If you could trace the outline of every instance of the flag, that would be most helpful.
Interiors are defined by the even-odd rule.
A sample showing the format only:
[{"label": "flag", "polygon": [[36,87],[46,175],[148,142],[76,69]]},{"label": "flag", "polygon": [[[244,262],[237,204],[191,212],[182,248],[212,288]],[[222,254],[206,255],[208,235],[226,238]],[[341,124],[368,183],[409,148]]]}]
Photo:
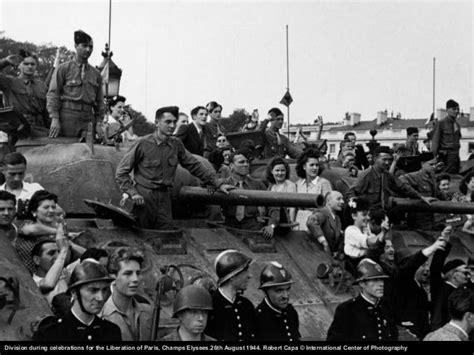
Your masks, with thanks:
[{"label": "flag", "polygon": [[293,100],[289,91],[288,89],[285,94],[282,99],[281,98],[280,104],[282,104],[288,107],[289,107]]}]

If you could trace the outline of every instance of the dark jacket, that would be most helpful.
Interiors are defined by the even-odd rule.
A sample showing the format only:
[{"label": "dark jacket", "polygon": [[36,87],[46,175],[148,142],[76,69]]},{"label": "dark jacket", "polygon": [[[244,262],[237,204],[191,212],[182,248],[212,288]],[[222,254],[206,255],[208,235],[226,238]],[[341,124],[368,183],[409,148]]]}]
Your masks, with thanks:
[{"label": "dark jacket", "polygon": [[440,153],[444,153],[444,154],[448,151],[459,151],[460,147],[461,131],[459,123],[447,116],[446,117],[436,122],[434,128],[431,148],[432,152],[436,155]]},{"label": "dark jacket", "polygon": [[200,136],[196,127],[194,123],[189,124],[180,126],[176,135],[176,137],[182,141],[185,147],[190,153],[198,155],[203,156],[205,145],[205,132],[204,134],[205,126],[201,135]]},{"label": "dark jacket", "polygon": [[211,311],[206,330],[203,332],[220,341],[247,341],[255,339],[256,329],[256,323],[255,310],[253,304],[245,297],[237,295],[233,303],[227,300],[218,289],[213,295],[213,311]]},{"label": "dark jacket", "polygon": [[72,341],[76,342],[85,341],[107,341],[114,342],[122,340],[120,328],[116,325],[106,320],[104,320],[96,316],[91,325],[87,326],[81,322],[69,311],[64,317],[58,318],[43,328],[40,327],[33,337],[33,341]]},{"label": "dark jacket", "polygon": [[367,301],[360,295],[357,297],[349,300],[341,304],[337,307],[333,321],[328,331],[327,336],[327,341],[395,341],[398,337],[398,331],[396,323],[390,310],[382,300],[375,306]]},{"label": "dark jacket", "polygon": [[270,307],[267,300],[263,299],[256,310],[257,330],[256,340],[275,341],[295,341],[301,338],[299,331],[299,321],[297,312],[290,303],[285,310],[279,311]]},{"label": "dark jacket", "polygon": [[332,216],[330,211],[328,207],[324,207],[316,210],[313,214],[308,217],[307,224],[308,229],[310,232],[312,237],[315,239],[323,234],[328,244],[330,249],[333,253],[338,252],[343,253],[344,238],[343,236],[341,222],[339,216],[335,215],[335,220]]},{"label": "dark jacket", "polygon": [[411,321],[414,325],[408,328],[421,340],[429,331],[429,305],[428,296],[424,288],[419,286],[414,277],[417,270],[421,266],[428,260],[421,250],[416,253],[406,258],[401,260],[398,275],[395,281],[395,296],[394,300],[395,304],[396,316],[399,323]]}]

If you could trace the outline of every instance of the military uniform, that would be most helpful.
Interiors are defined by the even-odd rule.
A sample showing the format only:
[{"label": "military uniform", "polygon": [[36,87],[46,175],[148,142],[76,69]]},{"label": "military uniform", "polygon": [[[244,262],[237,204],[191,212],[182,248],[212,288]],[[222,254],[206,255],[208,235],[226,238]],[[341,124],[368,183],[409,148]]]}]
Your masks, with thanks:
[{"label": "military uniform", "polygon": [[247,341],[255,339],[256,329],[256,320],[254,306],[247,298],[237,295],[232,304],[218,289],[213,296],[213,310],[210,314],[210,318],[205,333],[218,340],[223,341]]},{"label": "military uniform", "polygon": [[266,297],[259,305],[256,310],[257,328],[256,340],[275,341],[298,341],[301,337],[299,330],[299,321],[297,312],[290,303],[285,310],[277,310],[269,304],[269,302]]},{"label": "military uniform", "polygon": [[343,303],[337,307],[333,321],[328,331],[327,338],[328,341],[358,341],[362,340],[369,341],[393,341],[398,339],[398,332],[396,323],[388,307],[382,300],[376,305],[372,304],[361,295]]},{"label": "military uniform", "polygon": [[70,310],[65,316],[52,322],[43,328],[40,325],[40,328],[33,337],[34,341],[109,341],[122,341],[120,328],[116,325],[106,320],[104,320],[96,316],[90,325],[86,325],[80,321],[78,319]]},{"label": "military uniform", "polygon": [[290,158],[297,159],[302,153],[302,151],[289,141],[287,137],[276,132],[268,127],[264,133],[265,144],[263,154],[263,159],[272,158],[277,156],[285,158],[287,154]]}]

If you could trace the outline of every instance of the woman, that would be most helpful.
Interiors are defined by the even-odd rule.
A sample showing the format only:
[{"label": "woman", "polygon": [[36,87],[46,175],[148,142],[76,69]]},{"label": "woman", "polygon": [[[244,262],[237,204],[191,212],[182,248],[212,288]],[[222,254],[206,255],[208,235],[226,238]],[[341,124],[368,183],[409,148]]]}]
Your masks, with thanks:
[{"label": "woman", "polygon": [[[459,192],[454,193],[452,200],[453,202],[470,203],[474,202],[474,172],[469,172],[461,181],[459,185]],[[467,219],[463,226],[462,231],[472,235],[474,235],[474,216],[471,214],[466,215]]]},{"label": "woman", "polygon": [[[41,190],[34,193],[29,202],[27,211],[32,223],[26,223],[20,228],[16,239],[13,244],[21,260],[31,273],[34,273],[36,268],[31,255],[32,250],[35,244],[44,240],[50,240],[54,241],[56,236],[58,226],[62,221],[62,210],[58,209],[57,201],[58,199],[56,195],[45,190]],[[71,242],[72,249],[80,255],[85,249]]]},{"label": "woman", "polygon": [[[270,184],[268,190],[274,192],[279,192],[296,193],[296,184],[289,180],[290,172],[289,164],[281,157],[276,157],[271,160],[266,169],[266,179]],[[268,225],[265,229],[273,235],[273,231],[279,223],[292,223],[293,221],[290,216],[294,215],[293,209],[278,207],[270,207],[268,210],[268,214],[269,218]]]},{"label": "woman", "polygon": [[369,212],[369,204],[367,200],[359,197],[360,198],[351,198],[348,203],[348,204],[353,221],[353,225],[348,226],[345,230],[344,235],[344,253],[353,264],[354,268],[356,268],[359,261],[368,256],[370,250],[376,249],[385,239],[385,235],[389,229],[388,220],[384,219],[381,223],[381,231],[377,234],[371,233],[369,226],[370,217]]},{"label": "woman", "polygon": [[109,114],[104,121],[104,142],[109,145],[123,141],[133,141],[137,139],[137,136],[133,133],[133,129],[134,128],[130,127],[121,134],[117,135],[112,139],[108,138],[118,133],[119,130],[128,125],[132,121],[128,113],[125,109],[125,104],[126,98],[122,96],[118,95],[110,99],[108,103],[108,110]]},{"label": "woman", "polygon": [[[301,193],[320,194],[318,195],[326,196],[332,189],[329,181],[319,176],[324,169],[320,164],[320,153],[314,149],[306,149],[297,160],[296,169],[296,175],[301,178],[296,183],[296,192]],[[299,225],[299,230],[307,231],[308,230],[306,225],[307,219],[315,209],[298,209],[296,213],[296,217],[290,216],[291,220],[295,220]]]},{"label": "woman", "polygon": [[225,135],[221,134],[219,134],[216,141],[216,147],[222,149],[226,148],[230,146],[228,141]]}]

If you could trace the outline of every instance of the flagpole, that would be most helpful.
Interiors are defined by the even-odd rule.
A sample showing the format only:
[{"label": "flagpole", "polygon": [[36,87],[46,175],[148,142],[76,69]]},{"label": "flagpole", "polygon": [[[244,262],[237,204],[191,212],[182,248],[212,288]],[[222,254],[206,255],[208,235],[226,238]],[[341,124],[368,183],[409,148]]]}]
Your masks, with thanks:
[{"label": "flagpole", "polygon": [[[289,92],[289,42],[288,37],[289,39],[288,32],[288,25],[286,25],[286,45],[287,73],[287,92]],[[287,126],[288,139],[290,139],[290,105],[287,105],[287,120],[288,128]]]},{"label": "flagpole", "polygon": [[433,101],[432,105],[433,109],[433,122],[435,119],[435,69],[436,59],[437,58],[433,57]]}]

